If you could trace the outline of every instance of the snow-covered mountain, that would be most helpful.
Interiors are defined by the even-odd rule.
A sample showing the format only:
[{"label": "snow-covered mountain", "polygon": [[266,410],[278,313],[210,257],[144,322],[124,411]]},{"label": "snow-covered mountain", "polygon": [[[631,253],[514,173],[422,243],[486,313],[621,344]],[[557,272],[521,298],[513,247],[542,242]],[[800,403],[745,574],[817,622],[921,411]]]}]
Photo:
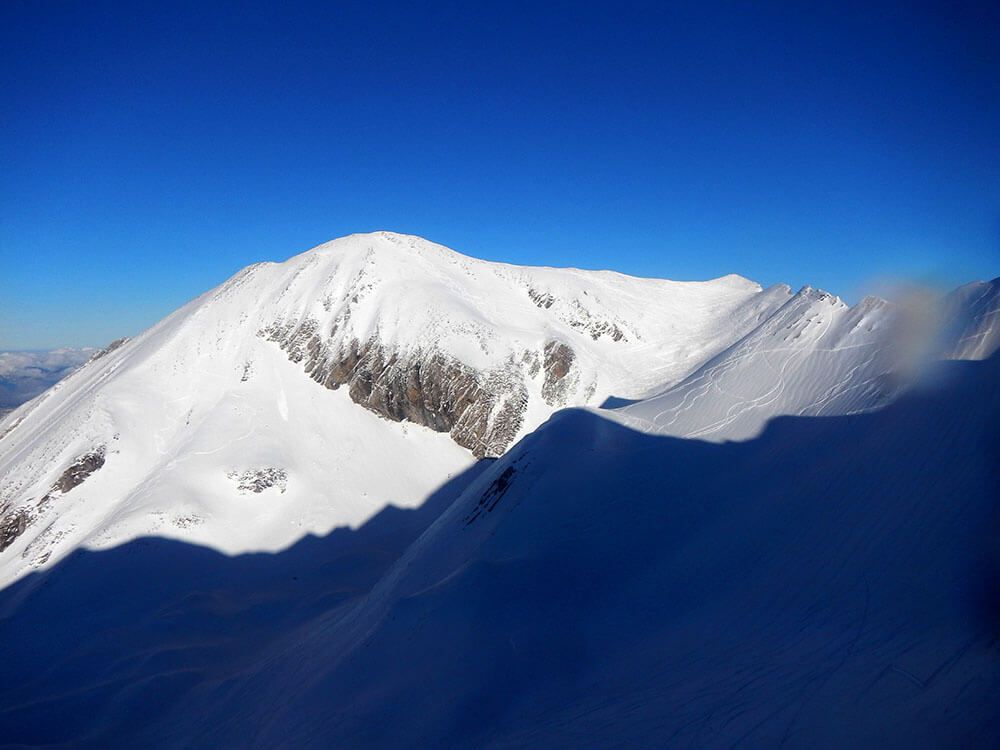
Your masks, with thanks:
[{"label": "snow-covered mountain", "polygon": [[338,525],[358,525],[388,504],[411,508],[477,456],[497,455],[564,405],[600,403],[609,396],[636,397],[679,378],[747,332],[776,307],[782,295],[735,276],[698,284],[630,278],[616,273],[517,267],[474,260],[419,238],[383,233],[345,237],[280,263],[257,263],[184,307],[142,335],[116,347],[0,423],[0,581],[7,581],[80,545],[101,548],[144,534],[161,534],[204,543],[229,552],[283,548],[308,532],[326,533]]},{"label": "snow-covered mountain", "polygon": [[[229,553],[282,549],[306,534],[361,524],[388,505],[411,509],[479,457],[499,455],[561,407],[629,403],[622,414],[665,433],[721,439],[750,437],[779,414],[839,414],[878,407],[894,396],[893,310],[881,300],[867,299],[853,309],[823,291],[760,286],[736,275],[699,283],[641,279],[608,272],[519,267],[476,260],[416,237],[381,232],[344,237],[282,262],[253,264],[131,341],[118,342],[70,377],[0,422],[0,583],[8,582],[79,547],[105,548],[146,534],[203,543]],[[956,294],[950,319],[962,322],[948,335],[978,357],[996,348],[991,320],[997,308],[996,281],[984,291]]]},{"label": "snow-covered mountain", "polygon": [[[936,307],[934,331],[883,300],[869,297],[854,307],[819,289],[760,286],[736,275],[699,283],[641,279],[608,272],[519,267],[476,260],[416,237],[382,232],[344,237],[282,262],[252,265],[134,339],[116,342],[62,382],[0,421],[0,641],[8,646],[0,702],[0,744],[208,746],[288,745],[599,746],[651,737],[707,746],[891,739],[930,743],[974,738],[994,724],[984,687],[998,678],[984,660],[993,564],[969,534],[989,526],[997,363],[955,363],[924,378],[927,361],[990,358],[1000,344],[1000,279],[961,287]],[[985,590],[983,612],[966,613],[962,571]],[[966,718],[928,711],[954,700],[961,687]],[[892,726],[861,713],[874,704],[891,707]]]}]

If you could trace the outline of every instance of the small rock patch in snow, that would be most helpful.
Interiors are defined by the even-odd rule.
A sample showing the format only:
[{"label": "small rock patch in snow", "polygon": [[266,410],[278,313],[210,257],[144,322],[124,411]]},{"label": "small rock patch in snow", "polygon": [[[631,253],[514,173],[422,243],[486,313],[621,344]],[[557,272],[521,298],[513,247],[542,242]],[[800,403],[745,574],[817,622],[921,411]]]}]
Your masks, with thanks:
[{"label": "small rock patch in snow", "polygon": [[277,487],[283,494],[287,487],[287,474],[285,470],[273,467],[267,467],[258,469],[248,469],[242,472],[236,471],[230,471],[226,476],[235,481],[239,492],[245,494],[250,492],[259,493],[271,487]]}]

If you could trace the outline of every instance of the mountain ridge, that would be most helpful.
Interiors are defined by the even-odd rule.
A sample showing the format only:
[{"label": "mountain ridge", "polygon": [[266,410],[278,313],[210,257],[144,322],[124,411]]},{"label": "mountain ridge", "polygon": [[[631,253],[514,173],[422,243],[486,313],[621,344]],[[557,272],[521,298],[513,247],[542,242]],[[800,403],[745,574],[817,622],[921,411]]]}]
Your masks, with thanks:
[{"label": "mountain ridge", "polygon": [[[323,534],[338,525],[356,526],[390,503],[413,508],[435,486],[479,457],[500,455],[562,407],[632,402],[614,414],[650,431],[720,440],[751,438],[772,417],[790,413],[834,414],[870,410],[890,402],[899,390],[890,377],[900,360],[892,340],[897,307],[868,299],[851,309],[835,296],[807,285],[795,293],[783,284],[765,288],[734,275],[702,283],[636,278],[617,273],[514,266],[473,259],[417,237],[380,232],[339,238],[280,263],[255,263],[187,304],[135,338],[112,347],[55,387],[0,422],[0,582],[12,580],[84,544],[97,549],[152,532],[205,544],[230,552],[280,549],[307,533]],[[955,340],[976,336],[976,349],[955,353],[980,357],[994,348],[996,297],[964,293],[955,297]]]}]

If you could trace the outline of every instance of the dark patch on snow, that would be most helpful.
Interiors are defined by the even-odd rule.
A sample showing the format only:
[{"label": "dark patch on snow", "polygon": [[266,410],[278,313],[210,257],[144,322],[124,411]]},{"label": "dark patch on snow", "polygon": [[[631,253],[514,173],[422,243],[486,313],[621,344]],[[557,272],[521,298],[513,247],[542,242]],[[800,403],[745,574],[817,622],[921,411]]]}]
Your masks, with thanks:
[{"label": "dark patch on snow", "polygon": [[516,472],[513,466],[508,466],[489,486],[480,498],[476,508],[465,520],[467,526],[478,518],[483,512],[490,513],[494,509],[510,487],[514,476]]},{"label": "dark patch on snow", "polygon": [[33,517],[27,509],[19,508],[7,514],[0,519],[0,553],[8,547],[23,533],[33,520]]},{"label": "dark patch on snow", "polygon": [[549,405],[561,405],[565,403],[570,382],[567,378],[571,370],[576,357],[574,351],[566,344],[550,340],[544,347],[544,365],[545,378],[542,388],[542,396]]},{"label": "dark patch on snow", "polygon": [[88,477],[104,465],[106,450],[104,446],[99,447],[80,456],[66,469],[53,486],[51,492],[57,491],[63,493],[68,492],[85,481]]},{"label": "dark patch on snow", "polygon": [[449,432],[456,443],[468,449],[478,458],[500,456],[511,443],[523,424],[528,397],[520,367],[513,365],[480,372],[441,352],[420,350],[405,352],[386,347],[373,338],[364,343],[354,340],[342,345],[335,345],[319,337],[317,321],[310,319],[296,326],[271,325],[259,334],[279,344],[291,361],[304,363],[305,370],[313,380],[332,390],[346,384],[352,401],[391,421],[408,421],[442,432]]}]

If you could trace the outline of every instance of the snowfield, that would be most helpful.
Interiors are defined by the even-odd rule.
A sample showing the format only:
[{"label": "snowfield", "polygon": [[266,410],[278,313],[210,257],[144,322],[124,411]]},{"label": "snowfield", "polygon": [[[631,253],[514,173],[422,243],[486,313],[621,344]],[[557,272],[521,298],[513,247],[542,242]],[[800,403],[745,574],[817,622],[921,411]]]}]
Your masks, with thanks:
[{"label": "snowfield", "polygon": [[338,239],[280,263],[256,263],[130,341],[119,343],[0,422],[0,629],[5,675],[0,684],[0,746],[264,747],[987,746],[1000,731],[998,498],[1000,279],[969,284],[946,298],[915,346],[907,311],[872,297],[852,307],[820,289],[761,286],[735,275],[699,283],[640,279],[609,272],[519,267],[475,260],[416,237],[381,232]]}]

